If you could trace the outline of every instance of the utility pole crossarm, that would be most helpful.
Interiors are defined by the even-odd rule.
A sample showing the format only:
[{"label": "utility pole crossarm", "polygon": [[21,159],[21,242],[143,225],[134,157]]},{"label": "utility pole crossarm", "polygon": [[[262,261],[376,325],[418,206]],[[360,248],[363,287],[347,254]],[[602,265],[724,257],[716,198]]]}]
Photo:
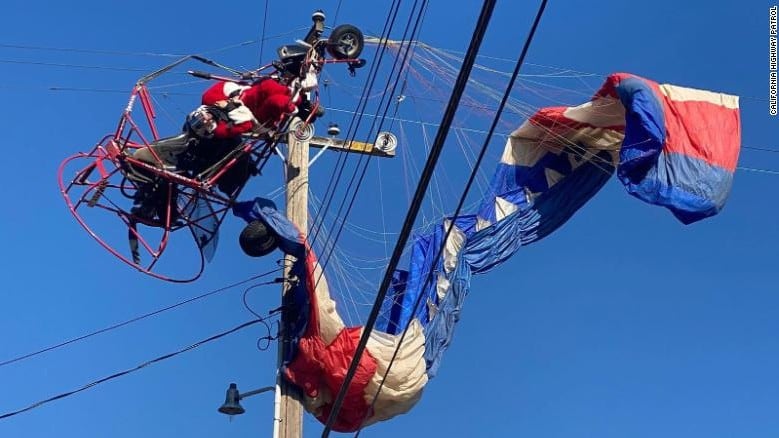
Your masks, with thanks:
[{"label": "utility pole crossarm", "polygon": [[374,144],[358,141],[354,141],[348,142],[342,139],[319,137],[314,136],[310,141],[310,146],[317,148],[327,148],[332,150],[366,154],[391,158],[395,156],[395,151],[394,149],[387,151],[380,149]]},{"label": "utility pole crossarm", "polygon": [[309,141],[309,146],[314,148],[325,149],[341,152],[357,153],[371,155],[388,158],[392,158],[396,156],[395,148],[397,141],[393,134],[386,133],[382,133],[376,143],[369,143],[355,140],[349,141],[342,139],[331,137],[327,137],[313,136]]}]

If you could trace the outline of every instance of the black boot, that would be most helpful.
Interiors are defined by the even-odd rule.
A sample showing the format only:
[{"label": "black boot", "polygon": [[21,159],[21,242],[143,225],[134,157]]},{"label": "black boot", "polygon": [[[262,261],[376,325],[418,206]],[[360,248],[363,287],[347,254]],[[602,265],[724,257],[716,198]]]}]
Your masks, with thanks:
[{"label": "black boot", "polygon": [[157,184],[151,183],[142,183],[136,182],[137,189],[135,194],[133,197],[133,205],[130,211],[131,214],[144,221],[154,221],[157,208],[156,209],[155,195],[157,191]]}]

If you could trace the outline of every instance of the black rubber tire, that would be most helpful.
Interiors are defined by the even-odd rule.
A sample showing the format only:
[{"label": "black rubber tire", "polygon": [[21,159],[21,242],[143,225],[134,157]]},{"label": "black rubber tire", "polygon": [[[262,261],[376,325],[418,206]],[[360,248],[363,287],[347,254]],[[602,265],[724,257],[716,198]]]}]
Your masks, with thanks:
[{"label": "black rubber tire", "polygon": [[364,47],[364,37],[362,33],[357,27],[347,24],[336,26],[333,30],[328,38],[327,51],[332,57],[339,60],[348,59],[356,59],[361,53]]},{"label": "black rubber tire", "polygon": [[261,221],[256,220],[247,224],[239,236],[239,243],[245,254],[251,257],[262,257],[274,251],[278,246],[278,238],[274,232]]}]

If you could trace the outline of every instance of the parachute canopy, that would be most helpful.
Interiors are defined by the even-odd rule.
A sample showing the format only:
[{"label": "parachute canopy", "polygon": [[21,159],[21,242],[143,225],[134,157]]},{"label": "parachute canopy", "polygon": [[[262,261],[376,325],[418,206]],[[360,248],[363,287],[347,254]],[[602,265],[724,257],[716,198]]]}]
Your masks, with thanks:
[{"label": "parachute canopy", "polygon": [[485,272],[507,259],[522,246],[541,239],[561,226],[605,184],[615,170],[629,193],[647,202],[667,207],[685,225],[716,214],[723,208],[731,188],[740,146],[740,126],[737,96],[660,84],[629,74],[610,75],[591,101],[575,107],[548,107],[539,110],[510,135],[490,186],[477,213],[446,219],[430,233],[414,237],[408,271],[395,272],[394,296],[385,302],[381,321],[389,321],[379,328],[388,333],[400,333],[410,324],[419,324],[424,328],[427,375],[433,377],[450,342],[465,297],[469,291],[471,275]]},{"label": "parachute canopy", "polygon": [[507,207],[500,203],[515,203],[523,191],[542,217],[537,236],[542,237],[557,228],[600,189],[616,167],[619,178],[631,194],[649,203],[667,207],[683,223],[688,224],[716,214],[723,208],[731,187],[740,147],[740,122],[737,96],[661,84],[629,74],[611,74],[591,101],[576,107],[553,107],[541,109],[511,134],[492,184],[494,200],[488,197],[479,215],[484,219],[493,223]]},{"label": "parachute canopy", "polygon": [[[426,382],[436,374],[443,352],[448,347],[473,275],[487,271],[511,256],[518,248],[542,238],[561,226],[604,185],[615,170],[630,194],[652,204],[666,206],[682,223],[691,223],[719,213],[730,191],[739,150],[740,128],[737,97],[657,83],[621,72],[610,76],[590,101],[577,107],[553,107],[540,109],[509,136],[502,157],[478,213],[446,219],[429,233],[415,236],[408,269],[395,271],[391,292],[383,304],[383,316],[371,336],[332,430],[349,431],[408,411],[420,398]],[[315,255],[300,232],[274,209],[263,207],[260,199],[235,206],[234,213],[246,220],[264,220],[280,237],[282,249],[298,258],[292,270],[301,280],[292,293],[290,306],[296,310],[294,347],[285,361],[284,377],[302,389],[308,409],[324,422],[328,419],[334,398],[343,382],[363,329],[344,325]]]}]

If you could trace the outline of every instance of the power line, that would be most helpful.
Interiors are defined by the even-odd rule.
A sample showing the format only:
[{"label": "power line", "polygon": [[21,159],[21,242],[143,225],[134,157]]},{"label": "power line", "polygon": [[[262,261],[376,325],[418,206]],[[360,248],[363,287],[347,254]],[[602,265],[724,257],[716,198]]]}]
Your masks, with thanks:
[{"label": "power line", "polygon": [[[68,47],[44,46],[17,44],[0,44],[0,48],[4,48],[39,51],[62,52],[67,52],[91,54],[106,55],[129,56],[168,57],[177,58],[188,55],[188,53],[178,53],[121,51],[97,49],[91,49]],[[308,27],[301,27],[293,30],[265,37],[259,40],[249,40],[236,43],[214,49],[201,52],[201,54],[212,54],[222,52],[228,50],[290,35],[306,29]]]},{"label": "power line", "polygon": [[200,347],[202,345],[236,332],[250,326],[265,321],[261,318],[244,323],[227,331],[217,334],[176,351],[147,361],[133,368],[122,371],[86,384],[76,389],[41,400],[21,409],[0,415],[0,420],[8,418],[31,410],[51,402],[68,397],[91,388],[100,384],[129,374],[151,365],[176,356],[187,351]]},{"label": "power line", "polygon": [[36,46],[32,45],[12,44],[0,44],[0,48],[5,48],[29,50],[61,52],[70,52],[109,55],[132,56],[172,57],[176,57],[177,58],[183,56],[182,54],[170,53],[144,52],[116,51],[111,50],[87,49],[68,47]]},{"label": "power line", "polygon": [[[515,82],[518,76],[546,6],[548,0],[542,0],[529,33],[526,39],[500,103],[494,116],[488,133],[485,139],[463,191],[453,216],[452,225],[448,227],[436,254],[423,286],[420,290],[424,291],[432,281],[435,268],[442,256],[445,246],[454,227],[454,220],[458,218],[477,175],[479,167],[485,156],[489,145],[505,106],[509,99]],[[376,402],[407,333],[411,325],[411,321],[406,325],[375,394],[368,412],[372,410]],[[420,293],[417,297],[411,312],[412,317],[416,312],[424,295]],[[355,436],[360,434],[361,426]]]},{"label": "power line", "polygon": [[[377,75],[387,49],[387,44],[382,44],[372,62],[368,74],[368,79],[363,87],[363,92],[358,102],[344,138],[351,142],[356,136],[368,104],[368,100],[376,80]],[[347,154],[339,154],[333,173],[336,178],[330,178],[323,197],[323,206],[313,219],[311,226],[310,241],[316,241],[320,231],[324,225],[323,221],[335,196],[337,188],[341,182],[348,159]],[[393,28],[399,11],[400,1],[394,0],[389,9],[381,35],[389,37]],[[319,221],[320,217],[324,218]]]},{"label": "power line", "polygon": [[[325,269],[335,248],[335,244],[340,238],[346,220],[351,212],[357,197],[358,192],[364,180],[369,165],[373,157],[372,155],[368,155],[357,181],[357,189],[347,192],[335,216],[344,218],[335,234],[329,253],[321,257],[322,272],[317,280],[317,284],[324,273]],[[383,95],[378,107],[380,109],[384,104],[384,110],[378,124],[377,132],[381,132],[390,107],[393,102],[392,96],[394,95],[403,73],[403,69],[407,64],[411,46],[408,45],[403,56],[396,57],[390,76],[387,82],[387,88],[388,92]],[[411,33],[412,37],[418,33],[421,23],[426,11],[428,1],[424,0],[420,6],[414,26]],[[356,166],[352,179],[349,183],[349,187],[351,188],[365,156],[361,155]],[[405,36],[411,23],[418,1],[415,1],[404,32]],[[401,65],[390,90],[389,84],[392,80],[392,77],[398,64]],[[369,137],[373,133],[376,126],[377,119],[375,117],[368,133]],[[345,212],[342,216],[342,211],[346,203],[349,192],[351,192],[351,198]],[[367,142],[370,138],[365,138]],[[386,97],[386,106],[384,103]]]},{"label": "power line", "polygon": [[342,2],[342,0],[339,0],[336,8],[335,15],[334,13],[333,25],[335,25],[337,24],[337,20],[340,10]]},{"label": "power line", "polygon": [[776,175],[779,175],[779,171],[770,169],[764,169],[747,167],[741,166],[737,166],[736,169],[746,171]]},{"label": "power line", "polygon": [[66,63],[59,63],[40,61],[28,61],[8,59],[0,59],[0,63],[11,64],[33,65],[42,66],[68,68],[95,69],[100,70],[120,71],[143,72],[148,71],[148,69],[125,67],[115,67],[95,65],[70,64]]},{"label": "power line", "polygon": [[[0,367],[24,360],[89,338],[100,334],[105,333],[176,308],[192,302],[197,301],[232,288],[239,286],[258,279],[279,271],[282,268],[278,268],[271,271],[261,274],[253,276],[245,280],[225,286],[160,309],[120,322],[84,335],[79,336],[41,349],[33,352],[0,362]],[[274,281],[260,284],[255,286],[270,284],[277,282],[275,279]]]},{"label": "power line", "polygon": [[264,14],[263,21],[260,43],[259,56],[259,60],[258,64],[262,66],[262,58],[264,46],[265,34],[266,30],[267,16],[269,1],[265,0]]},{"label": "power line", "polygon": [[334,402],[324,430],[322,436],[327,437],[340,410],[347,392],[376,321],[393,275],[402,254],[431,179],[450,127],[455,115],[457,107],[467,84],[478,51],[487,29],[495,5],[497,0],[485,0],[481,11],[466,55],[454,86],[450,100],[442,119],[441,126],[438,131],[430,152],[400,234],[377,295],[346,375]]}]

